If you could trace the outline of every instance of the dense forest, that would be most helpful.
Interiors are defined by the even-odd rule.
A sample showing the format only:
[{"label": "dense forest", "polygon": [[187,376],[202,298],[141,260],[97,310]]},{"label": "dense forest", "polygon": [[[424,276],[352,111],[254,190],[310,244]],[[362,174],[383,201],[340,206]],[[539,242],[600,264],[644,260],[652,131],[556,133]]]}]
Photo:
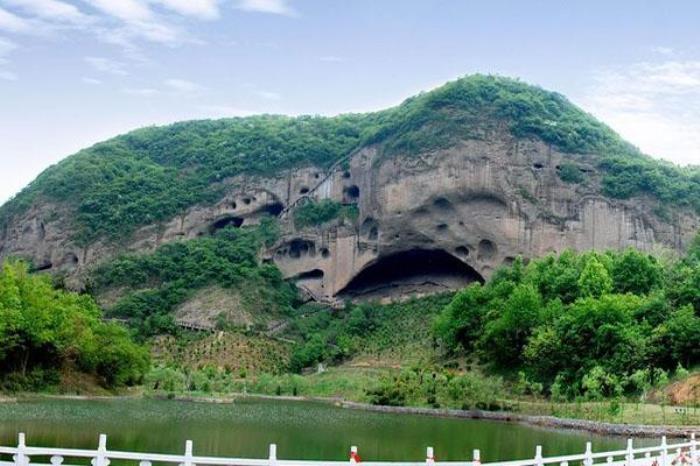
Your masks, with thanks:
[{"label": "dense forest", "polygon": [[500,269],[486,285],[474,284],[458,293],[435,322],[435,335],[448,353],[460,353],[474,356],[494,373],[517,374],[540,386],[555,398],[606,397],[642,392],[670,372],[700,364],[700,236],[684,259],[666,261],[633,249],[619,252],[577,254],[569,252],[533,260],[526,265],[519,259],[511,267]]},{"label": "dense forest", "polygon": [[512,79],[493,76],[473,75],[449,83],[439,88],[408,99],[399,106],[374,113],[340,116],[329,118],[306,116],[295,118],[267,115],[242,118],[185,122],[162,127],[143,128],[101,143],[78,153],[49,168],[14,198],[0,208],[0,228],[25,211],[38,199],[61,203],[71,208],[76,240],[86,244],[100,237],[115,240],[126,237],[137,227],[170,219],[195,204],[215,202],[223,196],[225,179],[238,175],[280,174],[289,169],[311,165],[325,169],[363,146],[375,144],[384,156],[405,156],[447,147],[463,139],[487,137],[489,131],[505,128],[518,138],[536,137],[572,155],[563,177],[570,182],[584,181],[576,171],[577,153],[593,156],[603,174],[603,192],[618,199],[647,193],[670,205],[686,206],[700,212],[700,169],[679,167],[652,159],[638,152],[606,126],[573,105],[563,96]]},{"label": "dense forest", "polygon": [[53,285],[49,277],[29,274],[26,263],[9,261],[4,264],[0,273],[0,389],[13,391],[43,389],[58,385],[63,374],[72,371],[95,375],[100,384],[110,388],[140,383],[150,364],[147,350],[132,341],[126,328],[118,324],[103,321],[101,311],[91,297],[57,289]]}]

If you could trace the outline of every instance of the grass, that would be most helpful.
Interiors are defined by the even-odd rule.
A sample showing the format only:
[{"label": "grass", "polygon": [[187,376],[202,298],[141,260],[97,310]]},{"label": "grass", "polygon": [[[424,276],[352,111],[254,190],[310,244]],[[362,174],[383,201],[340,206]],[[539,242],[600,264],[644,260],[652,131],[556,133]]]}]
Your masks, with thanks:
[{"label": "grass", "polygon": [[674,425],[700,425],[700,408],[696,407],[671,406],[659,404],[625,402],[619,403],[612,401],[569,403],[561,403],[545,401],[513,401],[513,405],[517,411],[524,414],[541,415],[549,415],[561,418],[570,418],[583,419],[600,422],[628,424]]}]

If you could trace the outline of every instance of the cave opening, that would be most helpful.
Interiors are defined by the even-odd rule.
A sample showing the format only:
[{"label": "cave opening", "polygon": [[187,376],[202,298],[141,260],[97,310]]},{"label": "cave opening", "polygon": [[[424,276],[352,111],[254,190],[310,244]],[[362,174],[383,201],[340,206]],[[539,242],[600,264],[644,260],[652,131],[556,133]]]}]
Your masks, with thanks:
[{"label": "cave opening", "polygon": [[243,225],[244,219],[239,217],[231,216],[226,216],[216,221],[210,225],[209,229],[209,233],[212,235],[218,231],[227,227],[232,226],[236,228],[240,228]]},{"label": "cave opening", "polygon": [[263,210],[268,214],[275,217],[279,216],[284,209],[284,205],[280,202],[275,202],[265,206]]},{"label": "cave opening", "polygon": [[289,256],[293,258],[300,258],[307,255],[315,256],[316,252],[315,245],[312,241],[298,238],[293,240],[289,244]]},{"label": "cave opening", "polygon": [[380,258],[357,274],[337,295],[344,298],[378,298],[399,296],[415,293],[421,294],[458,289],[463,287],[472,282],[484,283],[484,278],[470,266],[446,251],[439,249],[410,249]]},{"label": "cave opening", "polygon": [[359,187],[355,185],[344,187],[343,192],[343,199],[344,203],[355,203],[359,199],[360,193]]},{"label": "cave opening", "polygon": [[324,276],[324,272],[320,269],[314,269],[309,271],[303,272],[299,274],[294,278],[297,280],[315,280],[322,279]]}]

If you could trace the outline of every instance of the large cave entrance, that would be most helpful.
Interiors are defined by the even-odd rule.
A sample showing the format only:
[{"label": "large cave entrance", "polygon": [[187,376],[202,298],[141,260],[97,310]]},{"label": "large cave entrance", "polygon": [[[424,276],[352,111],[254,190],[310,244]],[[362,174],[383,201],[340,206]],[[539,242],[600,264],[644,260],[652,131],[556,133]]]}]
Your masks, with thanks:
[{"label": "large cave entrance", "polygon": [[484,279],[479,273],[467,264],[445,251],[438,249],[412,249],[383,257],[363,270],[349,282],[347,286],[337,293],[337,297],[349,299],[374,299],[395,298],[413,294],[427,294],[444,291],[458,289],[476,281],[483,283]]}]

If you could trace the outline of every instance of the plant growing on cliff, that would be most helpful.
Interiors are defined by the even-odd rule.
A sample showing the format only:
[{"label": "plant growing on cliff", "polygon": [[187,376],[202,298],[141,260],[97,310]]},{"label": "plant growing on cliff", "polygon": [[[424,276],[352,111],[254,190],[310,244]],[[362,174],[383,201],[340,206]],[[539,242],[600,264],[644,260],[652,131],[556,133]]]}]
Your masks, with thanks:
[{"label": "plant growing on cliff", "polygon": [[353,221],[357,219],[359,213],[356,205],[345,205],[329,199],[325,199],[318,202],[308,202],[294,209],[294,223],[297,228],[302,228],[310,226],[317,226],[336,219],[347,219]]},{"label": "plant growing on cliff", "polygon": [[581,183],[584,179],[583,175],[579,167],[572,163],[565,162],[561,164],[558,171],[558,175],[561,180],[568,183]]},{"label": "plant growing on cliff", "polygon": [[150,254],[124,255],[102,265],[93,272],[91,279],[92,293],[99,294],[115,288],[124,287],[132,289],[121,297],[110,311],[111,315],[128,318],[141,336],[176,332],[172,311],[196,291],[206,286],[215,284],[228,288],[236,288],[241,294],[244,305],[253,312],[287,313],[296,298],[296,291],[292,285],[284,281],[279,270],[274,265],[261,263],[258,255],[261,247],[271,244],[276,236],[276,223],[270,219],[255,227],[237,229],[230,227],[219,231],[213,236],[166,244]]}]

